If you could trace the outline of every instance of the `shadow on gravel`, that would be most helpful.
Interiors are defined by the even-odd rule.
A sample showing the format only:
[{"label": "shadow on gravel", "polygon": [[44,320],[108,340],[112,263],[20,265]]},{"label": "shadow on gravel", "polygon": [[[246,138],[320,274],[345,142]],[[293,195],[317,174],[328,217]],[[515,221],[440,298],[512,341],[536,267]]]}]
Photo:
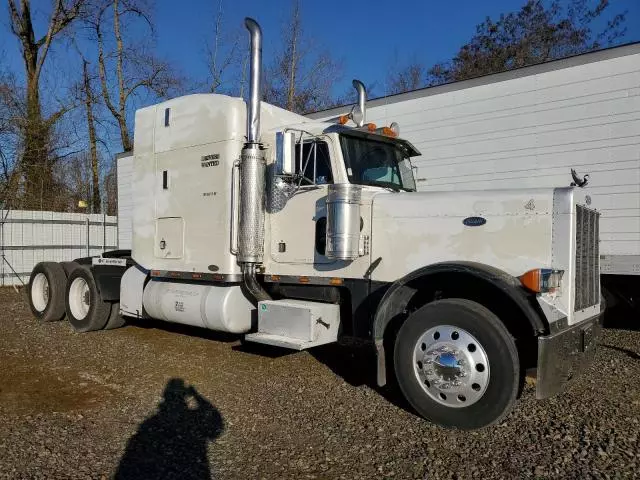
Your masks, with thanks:
[{"label": "shadow on gravel", "polygon": [[614,301],[608,294],[604,297],[609,297],[603,317],[603,324],[604,328],[610,329],[636,331],[640,331],[640,309],[637,304],[629,301],[620,300]]},{"label": "shadow on gravel", "polygon": [[628,349],[611,345],[603,344],[598,344],[599,347],[602,347],[620,352],[635,360],[640,360],[640,354]]},{"label": "shadow on gravel", "polygon": [[150,319],[132,319],[129,324],[135,326],[145,329],[155,329],[188,336],[212,340],[225,343],[237,342],[241,335],[217,331],[194,326],[161,321]]},{"label": "shadow on gravel", "polygon": [[624,308],[618,308],[605,311],[603,322],[604,328],[609,329],[633,331],[640,331],[640,320],[637,319],[640,315],[640,312]]},{"label": "shadow on gravel", "polygon": [[232,350],[234,351],[273,359],[287,356],[299,353],[297,350],[288,349],[280,347],[263,344],[243,341],[238,345],[233,345]]},{"label": "shadow on gravel", "polygon": [[209,442],[215,440],[224,430],[223,419],[218,410],[192,386],[186,386],[183,380],[174,378],[168,381],[156,413],[147,419],[140,425],[136,434],[129,439],[126,449],[115,474],[114,478],[119,480],[148,478],[156,480],[169,479],[210,479],[213,475],[207,457],[207,447]]},{"label": "shadow on gravel", "polygon": [[377,362],[375,354],[372,348],[364,345],[354,346],[346,346],[338,344],[330,344],[310,349],[309,353],[317,360],[325,365],[350,385],[357,387],[365,385],[373,390],[391,403],[416,416],[417,414],[402,395],[396,382],[393,373],[387,370],[387,385],[379,388],[376,381],[376,368]]}]

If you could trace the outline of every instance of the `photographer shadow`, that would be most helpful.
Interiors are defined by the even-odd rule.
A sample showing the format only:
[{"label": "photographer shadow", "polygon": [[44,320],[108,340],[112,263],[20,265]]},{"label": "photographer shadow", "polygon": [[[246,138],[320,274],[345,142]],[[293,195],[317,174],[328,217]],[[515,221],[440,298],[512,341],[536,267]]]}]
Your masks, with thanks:
[{"label": "photographer shadow", "polygon": [[174,378],[167,382],[157,413],[147,419],[139,426],[138,430],[129,440],[124,454],[113,477],[118,480],[147,478],[160,479],[209,479],[213,476],[207,456],[208,443],[216,439],[224,430],[223,419],[218,410],[192,386],[186,386],[183,380]]}]

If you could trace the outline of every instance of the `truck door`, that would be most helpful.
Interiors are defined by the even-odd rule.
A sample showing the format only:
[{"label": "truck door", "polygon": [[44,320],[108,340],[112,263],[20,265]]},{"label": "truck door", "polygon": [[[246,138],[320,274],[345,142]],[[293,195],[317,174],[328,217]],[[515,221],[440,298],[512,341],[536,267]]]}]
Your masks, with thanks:
[{"label": "truck door", "polygon": [[278,189],[278,181],[272,188],[268,205],[268,211],[271,224],[271,256],[274,261],[279,263],[300,264],[326,265],[334,262],[325,256],[326,208],[327,185],[333,182],[333,174],[331,149],[334,147],[328,138],[321,137],[305,141],[295,149],[295,163],[296,175],[285,184],[281,182],[282,188]]}]

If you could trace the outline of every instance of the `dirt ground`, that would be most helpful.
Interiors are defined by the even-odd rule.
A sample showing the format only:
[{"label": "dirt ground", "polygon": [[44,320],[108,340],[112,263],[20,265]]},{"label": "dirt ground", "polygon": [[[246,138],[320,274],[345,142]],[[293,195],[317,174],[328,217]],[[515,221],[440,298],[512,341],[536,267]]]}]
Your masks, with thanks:
[{"label": "dirt ground", "polygon": [[346,478],[634,478],[640,478],[640,332],[623,328],[605,330],[593,366],[565,395],[537,402],[529,385],[512,414],[500,425],[474,432],[447,431],[421,420],[395,395],[374,387],[374,362],[369,349],[332,346],[301,352],[242,347],[237,338],[159,323],[137,323],[115,331],[75,334],[65,321],[41,325],[33,319],[23,298],[12,289],[0,289],[0,478]]}]

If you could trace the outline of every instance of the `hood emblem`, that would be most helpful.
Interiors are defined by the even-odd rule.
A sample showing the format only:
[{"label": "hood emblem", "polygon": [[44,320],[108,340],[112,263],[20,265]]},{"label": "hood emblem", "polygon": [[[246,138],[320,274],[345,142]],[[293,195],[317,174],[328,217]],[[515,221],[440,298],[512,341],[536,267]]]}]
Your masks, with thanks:
[{"label": "hood emblem", "polygon": [[487,220],[482,217],[475,216],[471,217],[468,217],[463,220],[463,224],[470,227],[481,226],[485,224],[486,224]]}]

